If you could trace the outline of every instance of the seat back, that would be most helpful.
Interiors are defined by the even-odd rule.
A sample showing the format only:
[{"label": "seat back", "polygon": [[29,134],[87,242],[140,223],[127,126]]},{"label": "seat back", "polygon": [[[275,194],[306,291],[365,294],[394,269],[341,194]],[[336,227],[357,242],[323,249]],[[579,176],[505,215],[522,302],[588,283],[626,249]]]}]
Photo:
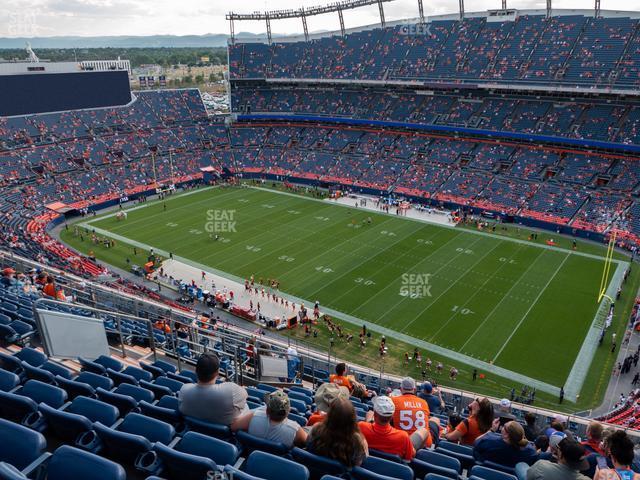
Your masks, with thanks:
[{"label": "seat back", "polygon": [[284,443],[270,441],[250,434],[244,431],[239,431],[235,433],[237,439],[249,452],[256,451],[262,451],[274,454],[275,455],[284,455],[288,453],[290,449]]},{"label": "seat back", "polygon": [[198,456],[205,457],[210,459],[219,465],[234,465],[239,456],[239,452],[236,446],[232,444],[219,439],[195,432],[186,432],[180,441],[175,447],[176,450]]},{"label": "seat back", "polygon": [[162,396],[156,405],[160,407],[171,409],[178,411],[179,409],[179,400],[177,397],[171,396]]},{"label": "seat back", "polygon": [[81,365],[82,371],[85,372],[89,372],[101,375],[106,373],[106,368],[102,365],[84,358],[82,357],[78,357],[78,361]]},{"label": "seat back", "polygon": [[177,380],[166,377],[160,377],[155,380],[154,384],[160,386],[168,388],[174,393],[176,393],[183,387],[184,383]]},{"label": "seat back", "polygon": [[354,467],[351,472],[351,477],[354,480],[394,480],[393,477],[388,476],[379,474],[370,470],[360,467]]},{"label": "seat back", "polygon": [[75,399],[66,409],[65,411],[86,417],[87,419],[93,423],[98,421],[105,425],[110,426],[116,422],[120,415],[118,410],[114,405],[91,398],[80,396]]},{"label": "seat back", "polygon": [[284,478],[288,480],[308,480],[310,475],[308,469],[303,465],[292,461],[269,453],[258,451],[254,451],[248,458],[245,470],[248,474],[268,480],[280,480]]},{"label": "seat back", "polygon": [[179,411],[173,409],[161,407],[156,404],[151,404],[142,400],[138,405],[138,406],[144,416],[152,417],[175,426],[182,422],[182,416]]},{"label": "seat back", "polygon": [[185,416],[185,421],[189,430],[212,436],[216,438],[227,439],[231,437],[231,431],[229,427],[225,425],[212,423],[201,420],[194,417]]},{"label": "seat back", "polygon": [[163,472],[171,478],[179,478],[182,480],[199,480],[207,478],[207,473],[213,471],[217,471],[217,464],[209,458],[190,454],[178,451],[170,448],[160,443],[154,445],[154,450],[163,464]]},{"label": "seat back", "polygon": [[151,365],[153,366],[160,369],[165,373],[175,373],[177,372],[177,368],[172,364],[168,362],[161,360],[157,360]]},{"label": "seat back", "polygon": [[47,360],[47,356],[43,353],[35,349],[28,347],[23,347],[20,351],[16,352],[14,356],[30,365],[38,367],[44,364]]},{"label": "seat back", "polygon": [[102,401],[112,405],[117,408],[121,415],[126,415],[132,410],[136,408],[137,402],[134,398],[130,396],[107,391],[107,390],[100,388],[99,387],[96,391],[98,398]]},{"label": "seat back", "polygon": [[100,388],[107,390],[111,390],[113,387],[113,380],[107,377],[92,372],[86,371],[82,371],[75,379],[75,381],[87,384],[91,386],[95,389]]},{"label": "seat back", "polygon": [[127,366],[121,373],[131,376],[138,381],[143,380],[150,381],[153,379],[153,375],[149,372],[139,368],[131,366]]},{"label": "seat back", "polygon": [[152,443],[159,442],[168,445],[172,441],[176,434],[175,429],[172,425],[154,418],[147,417],[137,413],[129,413],[118,427],[118,431],[143,436]]},{"label": "seat back", "polygon": [[109,378],[111,378],[116,386],[125,383],[127,384],[138,385],[138,380],[132,376],[124,373],[123,372],[119,372],[110,368],[108,368],[106,372]]},{"label": "seat back", "polygon": [[23,361],[22,363],[22,367],[25,374],[28,379],[37,380],[49,384],[56,384],[55,377],[52,373],[39,367],[35,367]]},{"label": "seat back", "polygon": [[456,480],[459,478],[459,474],[456,470],[432,464],[416,458],[414,458],[409,465],[414,473],[416,478],[421,478],[425,477],[428,473],[435,473],[439,475],[443,476],[447,478]]},{"label": "seat back", "polygon": [[38,410],[37,403],[30,398],[12,393],[4,392],[0,392],[0,417],[14,422],[21,423],[27,421],[27,418],[36,415]]},{"label": "seat back", "polygon": [[39,405],[40,411],[44,417],[50,430],[52,430],[57,437],[65,442],[71,443],[75,443],[79,436],[92,429],[92,423],[85,417],[81,415],[60,410],[51,407],[43,403]]},{"label": "seat back", "polygon": [[419,459],[433,465],[454,470],[459,473],[463,472],[462,471],[462,467],[460,461],[456,458],[426,449],[420,449],[416,454],[415,458]]},{"label": "seat back", "polygon": [[510,474],[489,468],[482,466],[477,465],[472,468],[470,472],[470,476],[475,477],[479,479],[486,480],[517,480],[515,476]]},{"label": "seat back", "polygon": [[18,392],[19,394],[30,398],[37,403],[44,403],[54,408],[59,408],[67,401],[67,395],[65,391],[59,387],[53,386],[37,380],[28,380]]},{"label": "seat back", "polygon": [[295,446],[291,451],[291,455],[295,461],[307,467],[309,471],[312,480],[319,480],[324,474],[341,475],[346,472],[346,467],[338,461],[303,450]]},{"label": "seat back", "polygon": [[111,369],[117,372],[123,371],[123,364],[117,360],[109,356],[105,355],[102,355],[93,361],[93,362],[102,366],[106,369]]},{"label": "seat back", "polygon": [[0,419],[0,457],[0,461],[7,462],[12,465],[21,470],[37,459],[46,449],[47,444],[43,435],[24,426],[6,420]]},{"label": "seat back", "polygon": [[118,431],[105,426],[99,422],[96,422],[93,427],[108,455],[120,461],[129,463],[133,463],[139,455],[147,452],[152,449],[152,444],[145,436]]},{"label": "seat back", "polygon": [[118,464],[91,453],[72,447],[64,445],[60,447],[55,451],[48,464],[47,475],[47,480],[81,480],[85,479],[100,480],[126,480],[126,473],[123,467]]},{"label": "seat back", "polygon": [[364,469],[377,473],[377,474],[402,480],[413,480],[414,474],[410,467],[404,464],[394,462],[376,457],[368,456],[361,466]]},{"label": "seat back", "polygon": [[129,396],[133,398],[138,402],[142,400],[146,401],[150,403],[154,401],[155,397],[154,393],[147,389],[137,386],[129,384],[123,383],[118,386],[113,392],[116,393]]},{"label": "seat back", "polygon": [[15,373],[0,369],[0,391],[8,392],[20,384],[20,379]]},{"label": "seat back", "polygon": [[72,400],[79,396],[92,397],[96,396],[95,389],[91,385],[73,380],[69,380],[63,377],[57,376],[56,375],[55,379],[58,386],[64,389],[67,393],[69,399]]},{"label": "seat back", "polygon": [[22,474],[20,470],[8,463],[0,462],[0,479],[5,480],[28,480],[28,478]]}]

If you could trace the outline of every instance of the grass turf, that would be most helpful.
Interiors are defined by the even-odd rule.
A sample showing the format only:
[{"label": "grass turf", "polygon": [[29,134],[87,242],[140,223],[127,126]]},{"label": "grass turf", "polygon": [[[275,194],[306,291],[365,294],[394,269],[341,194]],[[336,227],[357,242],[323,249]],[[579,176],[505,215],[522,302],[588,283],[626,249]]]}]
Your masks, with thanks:
[{"label": "grass turf", "polygon": [[[208,190],[168,199],[166,212],[160,202],[129,212],[127,221],[117,221],[114,217],[94,221],[95,226],[242,277],[277,278],[283,291],[384,326],[558,386],[564,383],[597,308],[595,299],[603,263],[599,260],[510,241],[498,236],[481,236],[464,229],[451,229],[361,210],[253,189],[233,188]],[[206,234],[207,210],[234,212],[235,232],[221,233],[222,241],[215,242]],[[407,284],[420,288],[420,283],[402,276],[407,273],[430,275],[422,297],[400,296],[401,288]]]}]

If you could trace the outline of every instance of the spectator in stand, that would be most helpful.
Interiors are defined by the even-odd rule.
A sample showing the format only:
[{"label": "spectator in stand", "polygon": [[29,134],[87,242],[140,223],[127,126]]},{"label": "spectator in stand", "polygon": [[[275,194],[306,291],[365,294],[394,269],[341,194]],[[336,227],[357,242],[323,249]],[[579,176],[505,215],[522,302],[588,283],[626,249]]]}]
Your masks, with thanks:
[{"label": "spectator in stand", "polygon": [[324,420],[333,402],[338,399],[349,400],[349,392],[347,388],[331,383],[324,383],[316,390],[315,397],[316,410],[309,418],[307,422],[307,426],[312,426]]},{"label": "spectator in stand", "polygon": [[430,411],[428,403],[424,400],[416,396],[416,384],[414,379],[410,377],[406,377],[402,379],[400,388],[401,394],[391,398],[395,408],[392,421],[394,427],[407,432],[410,435],[417,431],[425,430],[426,436],[423,443],[420,445],[413,444],[416,450],[425,447],[429,447],[439,439],[439,420],[436,418],[430,418]]},{"label": "spectator in stand", "polygon": [[538,460],[538,455],[533,445],[530,444],[526,438],[523,427],[516,421],[512,420],[503,425],[500,432],[500,418],[496,418],[493,423],[491,430],[477,439],[474,444],[473,454],[475,459],[480,462],[489,461],[510,467],[515,467],[516,463],[523,462],[530,466]]},{"label": "spectator in stand", "polygon": [[619,430],[608,436],[606,444],[607,451],[613,464],[613,468],[603,468],[597,467],[593,480],[636,480],[640,479],[640,474],[635,473],[631,468],[634,458],[634,447],[633,443],[625,431]]},{"label": "spectator in stand", "polygon": [[591,421],[588,426],[586,432],[587,440],[580,443],[585,449],[589,453],[593,453],[604,456],[605,453],[602,447],[603,435],[604,430],[602,424],[596,421]]},{"label": "spectator in stand", "polygon": [[217,356],[206,352],[198,359],[196,367],[197,383],[185,384],[178,393],[180,411],[183,415],[197,418],[209,422],[226,425],[231,425],[236,418],[248,411],[246,400],[248,395],[245,389],[232,382],[216,383],[219,373],[220,362]]},{"label": "spectator in stand", "polygon": [[491,429],[494,417],[493,405],[486,397],[481,399],[477,397],[469,406],[469,416],[458,424],[455,429],[447,432],[444,436],[448,441],[459,442],[465,445],[472,445],[478,437]]},{"label": "spectator in stand", "polygon": [[511,400],[504,398],[499,402],[498,408],[495,412],[495,418],[499,420],[499,426],[498,431],[500,431],[504,425],[508,422],[517,419],[511,412]]},{"label": "spectator in stand", "polygon": [[554,432],[562,432],[569,437],[573,438],[571,432],[566,429],[567,425],[568,418],[564,415],[560,414],[555,414],[548,427],[542,432],[550,438],[550,440]]},{"label": "spectator in stand", "polygon": [[0,282],[3,286],[7,287],[12,286],[15,282],[15,276],[16,272],[13,268],[7,267],[2,270],[2,278],[0,278]]},{"label": "spectator in stand", "polygon": [[43,287],[42,292],[44,295],[55,299],[56,297],[56,290],[54,278],[51,276],[47,276],[45,285]]},{"label": "spectator in stand", "polygon": [[445,408],[445,402],[443,401],[441,393],[439,389],[434,389],[430,382],[427,381],[422,384],[421,392],[418,393],[418,397],[426,401],[429,407],[431,414],[438,414],[442,412]]},{"label": "spectator in stand", "polygon": [[350,392],[354,389],[350,378],[346,375],[348,370],[345,363],[338,363],[335,368],[335,374],[331,374],[329,378],[329,382],[342,386],[346,387]]},{"label": "spectator in stand", "polygon": [[288,419],[288,415],[290,411],[290,403],[288,395],[283,390],[277,390],[267,395],[266,400],[266,407],[257,408],[235,419],[231,425],[232,431],[243,430],[256,437],[283,444],[290,448],[294,446],[302,447],[306,444],[307,434],[305,430],[295,421]]},{"label": "spectator in stand", "polygon": [[310,452],[339,461],[348,468],[361,465],[368,455],[368,448],[366,440],[358,428],[355,410],[352,403],[349,399],[337,398],[332,403],[324,421],[315,425],[308,434],[307,448]]},{"label": "spectator in stand", "polygon": [[524,416],[525,424],[524,426],[525,436],[529,441],[534,441],[539,437],[539,432],[535,424],[536,422],[536,415],[528,411]]},{"label": "spectator in stand", "polygon": [[530,467],[525,462],[516,464],[516,475],[519,480],[589,480],[589,478],[579,472],[588,469],[588,463],[585,458],[585,450],[579,443],[569,437],[565,437],[557,444],[557,462],[546,460],[539,460]]},{"label": "spectator in stand", "polygon": [[369,448],[380,451],[399,456],[405,460],[411,460],[415,457],[416,450],[424,444],[429,432],[425,429],[416,430],[411,436],[405,431],[393,427],[391,424],[395,410],[395,406],[393,400],[387,396],[382,395],[374,398],[373,403],[373,410],[367,413],[365,421],[359,423],[360,430],[366,439]]}]

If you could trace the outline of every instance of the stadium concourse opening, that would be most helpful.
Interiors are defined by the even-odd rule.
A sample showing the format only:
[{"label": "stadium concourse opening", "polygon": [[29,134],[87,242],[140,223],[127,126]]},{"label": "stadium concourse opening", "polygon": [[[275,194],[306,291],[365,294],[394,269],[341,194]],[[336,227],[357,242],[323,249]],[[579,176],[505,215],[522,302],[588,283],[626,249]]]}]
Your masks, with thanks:
[{"label": "stadium concourse opening", "polygon": [[[550,478],[555,474],[578,478],[634,478],[633,440],[640,426],[639,270],[634,262],[640,238],[640,75],[640,13],[553,9],[464,12],[425,18],[420,1],[420,20],[386,22],[382,0],[377,1],[381,24],[287,38],[235,38],[228,44],[230,115],[208,115],[198,89],[144,90],[124,100],[119,79],[101,86],[101,105],[86,104],[82,89],[63,81],[54,106],[36,99],[14,115],[0,117],[0,474],[12,478],[84,479],[245,477],[267,479],[316,480],[327,474],[365,478],[429,479],[434,472],[453,478]],[[25,64],[31,82],[47,84],[47,74],[120,79],[129,71],[81,71],[32,58]],[[20,93],[7,72],[3,77],[18,99]],[[341,21],[344,2],[334,7]]]}]

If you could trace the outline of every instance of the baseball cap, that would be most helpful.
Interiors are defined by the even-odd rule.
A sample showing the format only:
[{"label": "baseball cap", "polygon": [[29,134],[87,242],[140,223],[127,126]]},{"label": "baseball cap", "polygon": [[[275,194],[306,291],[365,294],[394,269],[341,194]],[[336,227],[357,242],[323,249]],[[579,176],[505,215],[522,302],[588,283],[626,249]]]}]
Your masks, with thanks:
[{"label": "baseball cap", "polygon": [[549,444],[550,448],[557,448],[560,442],[566,438],[567,438],[567,436],[564,432],[554,431],[549,437]]},{"label": "baseball cap", "polygon": [[433,391],[433,387],[431,383],[427,381],[422,384],[422,390],[427,393],[431,393]]},{"label": "baseball cap", "polygon": [[328,412],[331,404],[337,399],[349,399],[349,391],[346,387],[331,383],[323,383],[317,390],[314,398],[318,410],[324,412]]},{"label": "baseball cap", "polygon": [[414,379],[410,377],[406,377],[401,380],[401,384],[400,389],[403,392],[412,392],[416,390],[416,383]]},{"label": "baseball cap", "polygon": [[2,269],[2,273],[5,275],[11,274],[15,274],[16,272],[13,268],[9,267]]},{"label": "baseball cap", "polygon": [[569,438],[564,438],[559,442],[558,447],[566,463],[572,470],[583,471],[589,469],[589,462],[586,458],[586,452],[583,446],[576,441]]},{"label": "baseball cap", "polygon": [[268,409],[272,416],[281,417],[286,417],[290,410],[290,403],[289,398],[285,392],[281,390],[277,390],[267,395],[266,400],[266,404]]},{"label": "baseball cap", "polygon": [[395,406],[392,400],[387,396],[378,396],[373,398],[373,408],[374,412],[381,416],[386,417],[392,416],[395,411]]},{"label": "baseball cap", "polygon": [[511,406],[511,401],[505,398],[504,398],[500,400],[500,407],[505,408],[510,408]]}]

